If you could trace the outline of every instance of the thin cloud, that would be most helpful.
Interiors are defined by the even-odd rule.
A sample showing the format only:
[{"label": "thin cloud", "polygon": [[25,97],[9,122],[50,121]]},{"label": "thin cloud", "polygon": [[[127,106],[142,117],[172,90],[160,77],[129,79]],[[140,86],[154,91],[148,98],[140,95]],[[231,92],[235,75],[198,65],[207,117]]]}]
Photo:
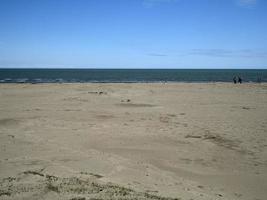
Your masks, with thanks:
[{"label": "thin cloud", "polygon": [[253,7],[257,4],[259,0],[237,0],[237,4],[240,6],[245,7]]},{"label": "thin cloud", "polygon": [[144,7],[148,7],[148,8],[156,6],[161,4],[170,3],[176,2],[178,0],[143,0],[143,5]]},{"label": "thin cloud", "polygon": [[267,58],[267,51],[262,50],[246,49],[237,50],[221,49],[191,49],[188,53],[188,55],[197,55],[201,56],[218,57],[235,57],[252,58]]},{"label": "thin cloud", "polygon": [[231,50],[221,49],[192,49],[189,53],[189,55],[200,55],[204,56],[221,57],[227,57],[231,56],[233,52]]},{"label": "thin cloud", "polygon": [[162,57],[164,57],[168,55],[166,54],[155,53],[146,54],[149,56]]},{"label": "thin cloud", "polygon": [[253,58],[267,58],[267,51],[256,50],[248,49],[242,49],[244,50],[240,50],[236,52],[237,56],[239,55],[240,57]]}]

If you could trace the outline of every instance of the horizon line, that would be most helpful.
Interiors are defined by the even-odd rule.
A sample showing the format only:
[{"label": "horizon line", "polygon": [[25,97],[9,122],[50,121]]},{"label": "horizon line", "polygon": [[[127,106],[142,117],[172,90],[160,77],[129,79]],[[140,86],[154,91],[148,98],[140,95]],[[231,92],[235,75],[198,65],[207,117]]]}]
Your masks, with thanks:
[{"label": "horizon line", "polygon": [[64,69],[80,69],[105,70],[180,70],[178,69],[183,70],[208,70],[206,69],[215,70],[228,70],[226,69],[232,70],[236,69],[251,70],[267,70],[267,67],[226,67],[217,67],[213,68],[205,67],[202,68],[198,67],[178,68],[142,68],[122,67],[109,67],[97,67],[99,68],[93,67],[0,67],[0,69],[41,69],[49,69],[53,70],[53,69],[57,70]]}]

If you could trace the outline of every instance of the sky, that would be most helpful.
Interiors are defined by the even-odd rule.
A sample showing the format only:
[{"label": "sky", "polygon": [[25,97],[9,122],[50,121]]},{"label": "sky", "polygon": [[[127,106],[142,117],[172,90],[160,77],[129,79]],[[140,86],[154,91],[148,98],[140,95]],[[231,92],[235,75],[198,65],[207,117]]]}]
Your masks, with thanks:
[{"label": "sky", "polygon": [[267,69],[267,0],[262,0],[0,0],[0,68],[164,68],[236,68]]}]

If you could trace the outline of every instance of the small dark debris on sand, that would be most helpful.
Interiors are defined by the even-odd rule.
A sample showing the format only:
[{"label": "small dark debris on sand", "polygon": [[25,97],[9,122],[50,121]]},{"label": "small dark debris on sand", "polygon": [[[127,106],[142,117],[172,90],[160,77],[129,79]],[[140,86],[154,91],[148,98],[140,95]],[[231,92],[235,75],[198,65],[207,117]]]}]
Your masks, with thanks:
[{"label": "small dark debris on sand", "polygon": [[[84,197],[74,197],[69,200],[86,200],[86,198]],[[92,198],[90,199],[92,200]]]},{"label": "small dark debris on sand", "polygon": [[98,174],[91,173],[85,172],[80,172],[80,174],[87,175],[89,175],[95,177],[99,179],[99,178],[103,178],[103,176]]},{"label": "small dark debris on sand", "polygon": [[186,135],[185,138],[202,138],[202,136],[200,135]]},{"label": "small dark debris on sand", "polygon": [[129,99],[125,99],[127,100],[121,100],[121,102],[131,102],[131,100]]},{"label": "small dark debris on sand", "polygon": [[106,96],[107,92],[99,91],[100,92],[94,91],[89,91],[88,94],[96,94],[101,95],[105,94]]},{"label": "small dark debris on sand", "polygon": [[176,114],[167,114],[167,116],[172,117],[176,117]]},{"label": "small dark debris on sand", "polygon": [[28,170],[29,171],[24,171],[23,174],[28,175],[29,174],[41,176],[43,177],[45,175],[41,173],[40,172]]},{"label": "small dark debris on sand", "polygon": [[242,109],[246,110],[250,110],[252,108],[243,106]]},{"label": "small dark debris on sand", "polygon": [[203,189],[205,187],[201,185],[196,186],[201,189]]}]

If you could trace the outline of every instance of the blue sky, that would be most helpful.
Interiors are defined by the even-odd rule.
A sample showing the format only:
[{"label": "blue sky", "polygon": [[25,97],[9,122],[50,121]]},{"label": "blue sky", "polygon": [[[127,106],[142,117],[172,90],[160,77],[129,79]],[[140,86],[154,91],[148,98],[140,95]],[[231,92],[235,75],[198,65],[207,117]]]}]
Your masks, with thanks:
[{"label": "blue sky", "polygon": [[0,67],[29,67],[82,68],[86,67],[93,68],[263,68],[267,69],[267,0],[261,0],[0,0]]}]

